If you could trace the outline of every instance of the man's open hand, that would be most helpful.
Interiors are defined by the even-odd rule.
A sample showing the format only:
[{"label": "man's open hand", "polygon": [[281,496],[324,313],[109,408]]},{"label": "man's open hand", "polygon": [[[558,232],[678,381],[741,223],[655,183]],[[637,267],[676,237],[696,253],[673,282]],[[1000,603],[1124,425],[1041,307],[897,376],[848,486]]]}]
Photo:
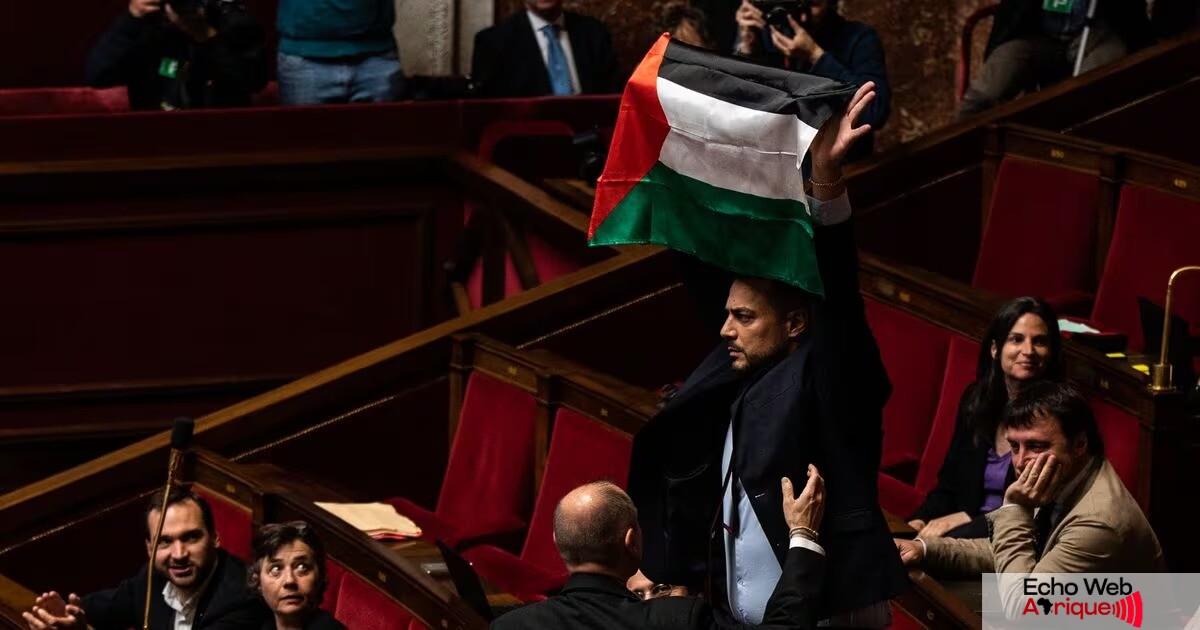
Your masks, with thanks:
[{"label": "man's open hand", "polygon": [[787,476],[782,479],[783,509],[785,519],[790,529],[802,527],[818,531],[823,517],[825,497],[825,488],[823,479],[814,465],[809,464],[807,473],[808,479],[799,497],[795,496],[793,484]]},{"label": "man's open hand", "polygon": [[34,605],[30,611],[22,614],[30,630],[86,630],[88,626],[85,612],[82,607],[82,603],[78,595],[72,594],[65,600],[56,592],[51,591],[36,598]]}]

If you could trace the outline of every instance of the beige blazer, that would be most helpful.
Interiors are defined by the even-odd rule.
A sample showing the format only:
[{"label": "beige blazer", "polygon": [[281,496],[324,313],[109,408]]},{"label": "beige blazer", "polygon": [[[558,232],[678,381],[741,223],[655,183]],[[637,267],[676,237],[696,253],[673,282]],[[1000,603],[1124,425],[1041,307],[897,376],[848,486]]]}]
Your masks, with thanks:
[{"label": "beige blazer", "polygon": [[1019,507],[998,508],[987,516],[992,534],[991,539],[959,539],[939,538],[926,541],[927,551],[924,566],[935,572],[956,575],[976,575],[990,572],[1010,574],[1104,572],[1161,572],[1166,570],[1162,551],[1156,536],[1138,505],[1108,461],[1098,457],[1090,463],[1087,475],[1070,496],[1063,503],[1067,511],[1051,532],[1041,558],[1036,558],[1034,544],[1034,516],[1032,511]]}]

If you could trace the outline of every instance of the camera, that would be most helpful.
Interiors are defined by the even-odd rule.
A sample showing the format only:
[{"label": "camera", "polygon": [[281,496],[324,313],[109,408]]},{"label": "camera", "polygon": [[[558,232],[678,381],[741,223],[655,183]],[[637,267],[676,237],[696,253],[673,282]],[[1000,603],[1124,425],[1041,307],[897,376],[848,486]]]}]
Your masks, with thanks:
[{"label": "camera", "polygon": [[752,4],[761,11],[767,24],[787,37],[794,37],[795,34],[788,20],[789,16],[802,25],[811,19],[811,3],[807,0],[752,0]]}]

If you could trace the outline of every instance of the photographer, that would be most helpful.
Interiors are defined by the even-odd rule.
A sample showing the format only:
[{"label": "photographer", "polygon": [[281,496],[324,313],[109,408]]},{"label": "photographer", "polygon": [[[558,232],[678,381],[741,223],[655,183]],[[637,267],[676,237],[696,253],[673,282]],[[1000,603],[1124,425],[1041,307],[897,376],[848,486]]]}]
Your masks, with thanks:
[{"label": "photographer", "polygon": [[877,31],[864,23],[844,19],[838,12],[837,0],[743,0],[735,15],[739,29],[734,53],[774,66],[823,77],[858,86],[870,81],[875,83],[876,98],[862,113],[860,121],[871,126],[871,133],[857,143],[846,156],[847,163],[873,154],[874,135],[887,121],[890,111],[890,92],[882,44]]},{"label": "photographer", "polygon": [[137,110],[169,110],[191,108],[248,106],[253,93],[263,88],[267,82],[268,69],[263,28],[246,16],[242,0],[130,0],[129,7],[93,47],[86,64],[86,81],[92,87],[127,86],[131,108]]}]

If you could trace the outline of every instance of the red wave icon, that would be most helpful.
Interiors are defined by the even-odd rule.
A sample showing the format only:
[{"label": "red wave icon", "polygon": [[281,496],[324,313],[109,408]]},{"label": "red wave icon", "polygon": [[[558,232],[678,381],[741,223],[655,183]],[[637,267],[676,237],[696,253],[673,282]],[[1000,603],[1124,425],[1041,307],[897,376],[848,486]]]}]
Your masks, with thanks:
[{"label": "red wave icon", "polygon": [[1141,627],[1143,619],[1143,609],[1140,591],[1137,591],[1113,604],[1114,610],[1113,615],[1121,619],[1132,626],[1137,628]]}]

